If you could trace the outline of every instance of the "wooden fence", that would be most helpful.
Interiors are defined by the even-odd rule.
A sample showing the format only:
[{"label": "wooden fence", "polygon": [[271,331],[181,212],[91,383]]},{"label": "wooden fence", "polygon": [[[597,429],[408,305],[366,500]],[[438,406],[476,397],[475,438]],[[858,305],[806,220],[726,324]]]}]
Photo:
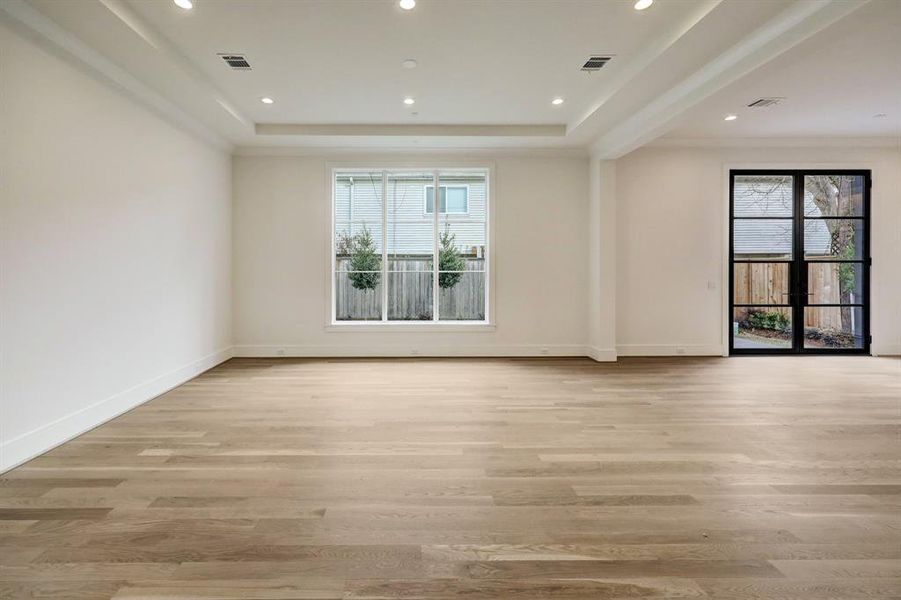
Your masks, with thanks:
[{"label": "wooden fence", "polygon": [[[388,320],[432,320],[433,275],[431,258],[407,257],[388,260]],[[452,288],[439,288],[439,318],[446,320],[485,320],[485,264],[482,258],[466,258],[466,271]],[[354,287],[346,271],[349,267],[349,258],[339,257],[336,262],[338,270],[336,274],[336,320],[380,320],[382,311],[382,281],[372,290],[360,290]]]},{"label": "wooden fence", "polygon": [[[780,304],[789,302],[789,265],[785,263],[743,263],[735,262],[734,267],[734,291],[736,304]],[[810,269],[808,287],[813,294],[810,298],[810,304],[840,303],[839,274],[838,265],[834,263],[823,263],[820,268]],[[823,307],[815,310],[806,310],[804,327],[842,330],[841,307]],[[769,308],[762,308],[768,312],[779,312],[791,316],[791,309]],[[746,309],[736,309],[740,317],[744,316]]]}]

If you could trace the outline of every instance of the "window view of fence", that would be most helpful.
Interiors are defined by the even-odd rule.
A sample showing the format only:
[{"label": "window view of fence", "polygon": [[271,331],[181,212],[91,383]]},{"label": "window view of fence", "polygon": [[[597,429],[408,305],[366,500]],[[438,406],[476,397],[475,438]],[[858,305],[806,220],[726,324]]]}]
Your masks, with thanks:
[{"label": "window view of fence", "polygon": [[[336,321],[486,321],[487,279],[488,183],[487,170],[418,171],[335,171],[334,176],[334,225],[333,238],[334,260],[334,317]],[[439,191],[438,214],[433,204],[436,185]]]}]

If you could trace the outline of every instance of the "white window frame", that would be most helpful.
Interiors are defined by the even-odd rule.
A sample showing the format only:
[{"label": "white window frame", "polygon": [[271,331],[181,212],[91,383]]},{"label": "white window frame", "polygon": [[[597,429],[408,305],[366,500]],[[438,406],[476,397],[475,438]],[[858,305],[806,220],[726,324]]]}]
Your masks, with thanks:
[{"label": "white window frame", "polygon": [[[492,304],[494,295],[494,258],[493,245],[495,218],[493,191],[494,179],[494,165],[482,163],[461,166],[425,164],[410,164],[374,167],[355,164],[329,163],[326,169],[330,183],[330,217],[331,229],[328,248],[329,262],[327,294],[327,331],[382,331],[391,329],[409,331],[494,331],[494,313]],[[434,218],[433,261],[433,319],[426,321],[393,321],[387,319],[387,285],[383,285],[382,321],[337,321],[336,316],[336,214],[336,175],[350,171],[357,172],[380,172],[382,176],[382,280],[387,282],[387,244],[388,176],[393,173],[431,172],[433,177],[432,186],[440,185],[439,178],[446,173],[472,172],[484,175],[486,191],[485,196],[485,251],[484,262],[485,284],[485,319],[478,321],[440,320],[438,306],[439,302],[438,269],[438,227],[441,216],[449,214],[434,211],[428,215]],[[467,210],[470,210],[470,189],[467,193]],[[448,213],[452,215],[461,215],[465,213]]]},{"label": "white window frame", "polygon": [[[470,185],[466,184],[444,184],[439,187],[446,189],[466,189],[466,210],[462,212],[448,212],[447,210],[438,212],[441,215],[445,215],[468,216],[470,213]],[[429,189],[434,189],[434,184],[428,184],[424,186],[423,199],[423,216],[431,216],[432,214],[427,211],[427,201],[428,195],[427,193]],[[440,191],[438,202],[440,209]]]}]

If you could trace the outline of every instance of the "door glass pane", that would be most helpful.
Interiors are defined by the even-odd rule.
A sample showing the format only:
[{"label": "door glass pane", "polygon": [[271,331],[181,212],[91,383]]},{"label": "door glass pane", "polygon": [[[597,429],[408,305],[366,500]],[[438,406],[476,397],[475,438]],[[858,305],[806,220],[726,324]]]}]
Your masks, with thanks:
[{"label": "door glass pane", "polygon": [[382,311],[382,177],[380,172],[337,172],[335,182],[334,214],[335,314],[336,320],[380,320]]},{"label": "door glass pane", "polygon": [[735,217],[791,217],[793,213],[793,177],[789,175],[743,175],[734,177],[733,200],[733,213]]},{"label": "door glass pane", "polygon": [[804,225],[804,238],[805,258],[809,260],[823,260],[848,259],[861,260],[863,256],[863,250],[864,232],[862,219],[806,219]]},{"label": "door glass pane", "polygon": [[775,307],[759,306],[757,307],[736,307],[733,312],[733,321],[732,325],[733,345],[737,349],[790,349],[792,345],[792,315],[791,308],[785,307]]},{"label": "door glass pane", "polygon": [[863,273],[864,267],[862,263],[832,262],[819,262],[815,263],[808,263],[807,304],[858,304],[864,302]]},{"label": "door glass pane", "polygon": [[734,259],[740,260],[792,259],[793,233],[793,221],[789,219],[741,219],[733,221],[734,225],[733,229]]},{"label": "door glass pane", "polygon": [[863,176],[845,175],[809,175],[804,178],[805,195],[804,200],[804,215],[810,217],[858,217],[863,216],[864,204],[863,200],[865,180]]},{"label": "door glass pane", "polygon": [[464,171],[442,172],[439,177],[441,189],[447,189],[447,212],[440,215],[439,228],[439,320],[482,321],[486,319],[487,235],[487,173],[483,171]]},{"label": "door glass pane", "polygon": [[790,284],[789,279],[790,267],[789,263],[734,263],[734,304],[790,304]]},{"label": "door glass pane", "polygon": [[864,347],[864,336],[863,309],[859,307],[805,307],[804,312],[804,348],[844,349],[855,349]]},{"label": "door glass pane", "polygon": [[387,242],[388,264],[387,319],[396,321],[429,320],[433,318],[433,293],[434,215],[423,211],[427,189],[433,191],[434,177],[432,172],[389,173],[387,185]]}]

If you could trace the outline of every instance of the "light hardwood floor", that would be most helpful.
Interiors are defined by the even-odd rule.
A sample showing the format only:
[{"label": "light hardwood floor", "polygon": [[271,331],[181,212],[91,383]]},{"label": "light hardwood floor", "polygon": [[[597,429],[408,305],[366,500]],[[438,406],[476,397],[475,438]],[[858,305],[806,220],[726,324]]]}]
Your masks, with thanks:
[{"label": "light hardwood floor", "polygon": [[221,598],[294,599],[499,599],[718,598],[812,599],[901,598],[901,360],[856,357],[751,357],[727,359],[628,359],[601,365],[586,359],[548,360],[480,359],[357,360],[236,359],[0,477],[0,597],[155,599]]}]

